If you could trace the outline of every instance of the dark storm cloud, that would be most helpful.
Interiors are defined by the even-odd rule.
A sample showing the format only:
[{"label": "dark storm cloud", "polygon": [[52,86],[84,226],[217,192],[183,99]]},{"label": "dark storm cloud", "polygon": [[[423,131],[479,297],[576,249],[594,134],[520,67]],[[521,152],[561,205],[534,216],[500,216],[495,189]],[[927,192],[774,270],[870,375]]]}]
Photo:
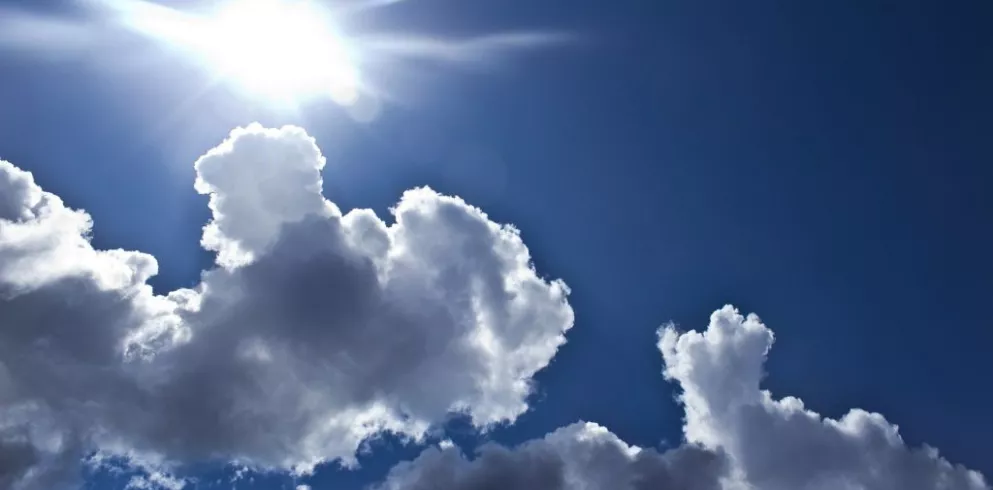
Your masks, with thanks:
[{"label": "dark storm cloud", "polygon": [[28,470],[38,463],[38,454],[34,446],[28,441],[26,436],[12,437],[3,434],[0,438],[0,488],[11,488],[15,482],[20,481]]}]

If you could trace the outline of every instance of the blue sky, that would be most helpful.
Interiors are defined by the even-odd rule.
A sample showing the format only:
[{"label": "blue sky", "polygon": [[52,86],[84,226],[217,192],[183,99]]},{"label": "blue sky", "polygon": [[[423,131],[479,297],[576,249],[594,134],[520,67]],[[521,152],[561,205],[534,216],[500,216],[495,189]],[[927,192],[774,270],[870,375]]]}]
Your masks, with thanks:
[{"label": "blue sky", "polygon": [[[481,434],[467,417],[441,422],[423,447],[384,436],[369,444],[354,471],[323,463],[311,476],[296,478],[283,471],[249,471],[238,481],[223,456],[185,458],[169,474],[198,480],[188,488],[362,488],[384,480],[390,468],[449,437],[467,454],[488,440],[511,448],[582,420],[601,425],[627,444],[660,450],[710,440],[684,428],[685,406],[674,397],[700,380],[661,375],[681,354],[663,359],[656,344],[659,325],[672,321],[682,330],[707,330],[710,314],[727,303],[758,315],[776,335],[762,386],[778,397],[792,395],[823,416],[838,419],[854,407],[884,414],[910,447],[933,445],[950,461],[991,476],[993,333],[986,311],[993,300],[993,149],[990,142],[993,108],[993,4],[977,1],[934,2],[522,1],[408,0],[357,15],[343,30],[415,33],[457,39],[511,31],[570,33],[567,41],[474,54],[486,64],[408,60],[374,72],[391,94],[372,121],[359,121],[330,100],[310,100],[291,110],[238,92],[222,82],[208,87],[212,75],[185,56],[132,33],[116,32],[112,43],[53,50],[0,42],[0,158],[32,174],[37,185],[93,217],[92,248],[142,251],[158,260],[158,274],[149,280],[157,295],[196,286],[216,256],[199,245],[203,227],[212,217],[207,197],[194,190],[194,162],[239,127],[256,121],[267,127],[300,125],[324,153],[323,195],[342,209],[371,208],[387,223],[404,190],[425,185],[481,208],[493,222],[516,225],[535,265],[536,280],[562,278],[575,321],[546,367],[537,372],[526,411]],[[66,488],[119,489],[145,470],[88,469]],[[0,17],[15,9],[45,18],[75,19],[85,13],[67,2],[0,2]],[[771,478],[756,488],[770,488],[792,480]],[[733,463],[760,474],[729,449]],[[11,314],[3,322],[28,321]],[[229,191],[217,183],[213,195]]]}]

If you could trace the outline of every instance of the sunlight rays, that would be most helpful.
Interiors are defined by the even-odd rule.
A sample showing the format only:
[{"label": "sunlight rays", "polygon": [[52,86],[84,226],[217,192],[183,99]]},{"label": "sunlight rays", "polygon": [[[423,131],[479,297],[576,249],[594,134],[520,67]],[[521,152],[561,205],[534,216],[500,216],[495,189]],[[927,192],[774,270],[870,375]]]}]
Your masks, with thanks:
[{"label": "sunlight rays", "polygon": [[203,90],[203,94],[217,86],[232,88],[266,105],[293,109],[314,100],[330,100],[354,112],[360,108],[379,107],[384,102],[399,102],[408,94],[395,93],[409,88],[408,76],[431,72],[441,65],[456,67],[490,66],[505,60],[509,54],[572,43],[576,39],[571,34],[549,31],[504,31],[463,38],[446,38],[424,33],[361,30],[349,23],[400,3],[404,0],[361,0],[330,2],[314,0],[190,0],[166,4],[145,0],[77,0],[83,13],[78,16],[54,17],[8,8],[0,9],[0,46],[27,52],[78,53],[81,38],[90,40],[89,49],[116,55],[137,48],[120,39],[121,30],[142,36],[157,45],[180,53],[212,74],[211,81]]}]

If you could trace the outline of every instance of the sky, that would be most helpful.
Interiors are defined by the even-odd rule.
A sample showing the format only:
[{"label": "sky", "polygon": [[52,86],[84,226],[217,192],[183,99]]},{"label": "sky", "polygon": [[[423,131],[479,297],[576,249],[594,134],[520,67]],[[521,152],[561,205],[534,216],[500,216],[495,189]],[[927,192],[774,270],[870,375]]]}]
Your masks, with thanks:
[{"label": "sky", "polygon": [[412,0],[393,2],[324,2],[363,80],[352,97],[302,96],[290,102],[254,91],[247,77],[313,65],[310,48],[256,43],[274,39],[264,24],[236,42],[242,65],[223,76],[215,69],[235,53],[205,54],[126,15],[202,12],[208,2],[72,1],[0,1],[0,488],[15,490],[354,489],[990,489],[993,442],[993,323],[985,313],[993,303],[993,34],[993,4],[984,1],[906,2]]}]

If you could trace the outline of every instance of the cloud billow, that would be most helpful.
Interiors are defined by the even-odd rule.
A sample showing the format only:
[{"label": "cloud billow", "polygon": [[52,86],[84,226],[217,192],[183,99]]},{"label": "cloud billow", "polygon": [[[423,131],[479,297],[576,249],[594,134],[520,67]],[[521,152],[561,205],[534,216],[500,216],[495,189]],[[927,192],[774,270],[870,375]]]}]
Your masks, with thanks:
[{"label": "cloud billow", "polygon": [[478,208],[426,188],[407,191],[394,209],[395,223],[388,224],[366,209],[343,214],[321,195],[321,170],[326,162],[313,140],[300,128],[267,129],[254,125],[233,131],[229,139],[198,160],[196,189],[209,195],[213,218],[204,230],[203,247],[217,252],[217,267],[204,272],[197,287],[155,296],[146,281],[158,271],[155,258],[138,252],[94,250],[89,243],[90,219],[84,212],[72,210],[35,184],[30,174],[4,161],[0,166],[0,452],[0,481],[19,489],[49,488],[52,475],[74,475],[73,462],[94,451],[126,456],[147,465],[219,459],[262,467],[310,471],[316,463],[337,459],[350,464],[360,443],[384,430],[417,440],[454,410],[468,415],[479,428],[513,420],[527,409],[533,375],[550,361],[574,321],[565,283],[541,279],[532,266],[528,251],[515,228],[494,223]]}]

